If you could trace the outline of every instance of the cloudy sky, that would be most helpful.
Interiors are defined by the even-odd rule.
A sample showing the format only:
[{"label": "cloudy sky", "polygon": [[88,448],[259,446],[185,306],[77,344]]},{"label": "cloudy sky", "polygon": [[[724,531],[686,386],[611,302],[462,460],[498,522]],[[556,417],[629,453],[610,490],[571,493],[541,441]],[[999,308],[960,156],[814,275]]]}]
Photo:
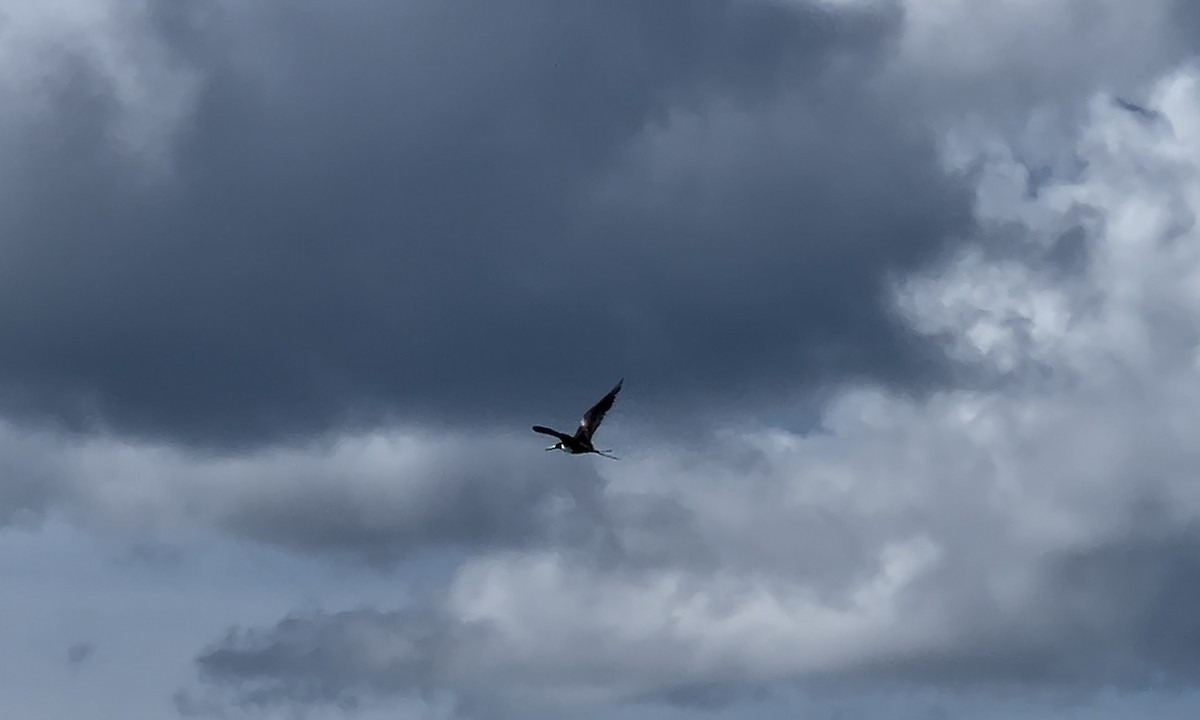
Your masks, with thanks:
[{"label": "cloudy sky", "polygon": [[[454,0],[0,0],[0,565],[0,715],[58,720],[361,718],[670,720],[719,719],[1194,718],[1200,707],[1200,8],[1187,0],[512,0],[503,3]],[[572,429],[582,411],[623,377],[625,387],[596,441],[622,460],[546,453],[532,423]]]}]

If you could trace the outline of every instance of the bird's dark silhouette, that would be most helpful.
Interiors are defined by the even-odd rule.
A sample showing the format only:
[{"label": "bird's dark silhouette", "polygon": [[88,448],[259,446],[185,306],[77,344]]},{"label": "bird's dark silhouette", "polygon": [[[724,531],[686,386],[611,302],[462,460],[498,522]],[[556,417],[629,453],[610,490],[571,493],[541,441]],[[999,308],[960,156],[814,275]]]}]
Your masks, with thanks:
[{"label": "bird's dark silhouette", "polygon": [[612,406],[623,384],[623,377],[608,393],[584,414],[574,435],[569,435],[541,425],[535,425],[531,428],[536,432],[555,437],[560,441],[554,445],[546,448],[547,451],[558,449],[571,454],[594,453],[612,459],[618,459],[607,451],[596,450],[592,442],[593,436]]}]

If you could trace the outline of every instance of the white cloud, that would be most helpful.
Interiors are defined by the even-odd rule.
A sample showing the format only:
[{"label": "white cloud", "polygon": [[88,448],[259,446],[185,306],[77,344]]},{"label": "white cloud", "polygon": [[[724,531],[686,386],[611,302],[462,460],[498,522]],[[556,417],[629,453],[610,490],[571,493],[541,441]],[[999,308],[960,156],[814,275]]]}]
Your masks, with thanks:
[{"label": "white cloud", "polygon": [[[1048,368],[1049,376],[1013,376],[996,391],[949,391],[921,403],[866,389],[846,394],[828,411],[825,434],[800,438],[775,429],[725,438],[725,458],[758,454],[749,467],[661,454],[605,469],[612,493],[656,493],[680,500],[702,548],[719,558],[718,566],[672,566],[648,574],[597,568],[570,554],[510,552],[480,556],[465,563],[450,589],[449,607],[465,619],[494,623],[494,644],[473,658],[517,688],[541,680],[544,694],[594,700],[638,697],[698,682],[767,681],[971,656],[983,636],[1034,648],[1061,640],[1060,663],[1086,677],[1095,658],[1073,655],[1071,634],[1058,623],[1073,611],[1054,585],[1057,562],[1124,539],[1144,502],[1158,501],[1167,511],[1163,533],[1200,519],[1200,447],[1188,439],[1200,422],[1200,377],[1193,338],[1200,321],[1200,238],[1188,219],[1200,205],[1200,100],[1194,68],[1186,67],[1159,82],[1151,96],[1175,132],[1139,122],[1097,97],[1075,150],[1087,166],[1078,178],[1054,181],[1033,198],[1024,194],[1023,169],[992,142],[978,148],[988,158],[980,191],[986,222],[1018,224],[1028,239],[1048,245],[1063,232],[1073,205],[1086,204],[1103,218],[1086,229],[1088,262],[1081,273],[1056,274],[1018,260],[991,261],[969,252],[945,270],[900,289],[899,301],[922,327],[953,332],[960,354],[990,363],[1003,374],[1032,359]],[[1097,673],[1128,660],[1108,615],[1142,610],[1101,605],[1076,619],[1107,653]],[[640,538],[625,535],[626,550],[635,550]]]}]

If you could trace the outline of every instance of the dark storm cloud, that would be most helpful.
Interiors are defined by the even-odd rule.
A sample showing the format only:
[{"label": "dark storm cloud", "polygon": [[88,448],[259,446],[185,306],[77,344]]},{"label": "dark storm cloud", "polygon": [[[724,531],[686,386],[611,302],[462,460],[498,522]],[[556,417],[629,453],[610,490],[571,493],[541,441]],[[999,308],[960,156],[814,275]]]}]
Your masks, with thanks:
[{"label": "dark storm cloud", "polygon": [[449,3],[359,1],[344,3],[152,4],[152,18],[175,66],[200,77],[195,104],[168,146],[173,176],[150,181],[109,139],[122,114],[100,75],[84,62],[66,62],[44,89],[56,111],[22,128],[12,148],[3,220],[5,281],[0,287],[0,407],[14,417],[202,443],[249,444],[395,416],[472,425],[575,417],[592,395],[623,374],[664,415],[709,402],[770,398],[781,386],[861,376],[913,387],[939,380],[939,355],[884,311],[882,284],[930,259],[969,222],[968,195],[958,181],[941,174],[927,136],[903,120],[866,82],[894,39],[900,15],[754,1]]}]

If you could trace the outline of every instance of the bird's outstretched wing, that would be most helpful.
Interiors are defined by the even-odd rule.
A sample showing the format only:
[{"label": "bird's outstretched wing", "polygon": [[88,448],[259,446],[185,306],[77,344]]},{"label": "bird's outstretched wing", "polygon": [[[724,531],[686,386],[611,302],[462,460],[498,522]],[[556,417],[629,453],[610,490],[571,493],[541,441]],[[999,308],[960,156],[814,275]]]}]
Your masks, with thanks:
[{"label": "bird's outstretched wing", "polygon": [[623,377],[606,395],[586,412],[582,418],[578,429],[575,434],[575,439],[590,442],[592,437],[613,405],[616,397],[621,389],[623,382]]},{"label": "bird's outstretched wing", "polygon": [[564,442],[568,442],[572,440],[571,436],[565,434],[547,427],[538,425],[535,425],[531,428],[536,432],[555,437]]}]

